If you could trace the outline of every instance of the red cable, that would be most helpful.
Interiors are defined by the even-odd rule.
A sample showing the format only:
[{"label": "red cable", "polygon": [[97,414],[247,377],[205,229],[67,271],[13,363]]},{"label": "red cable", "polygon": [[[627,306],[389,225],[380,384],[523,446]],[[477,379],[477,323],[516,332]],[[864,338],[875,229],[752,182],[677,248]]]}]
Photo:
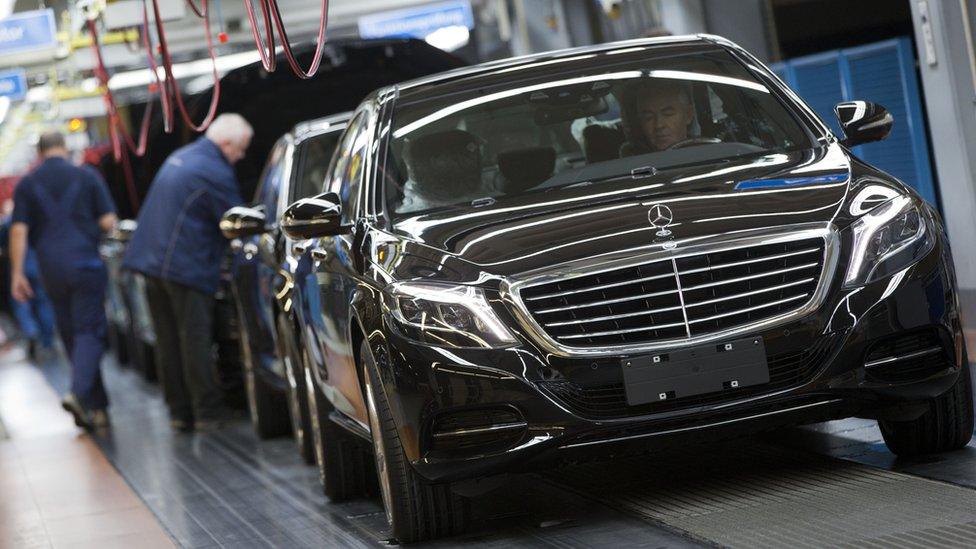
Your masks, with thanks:
[{"label": "red cable", "polygon": [[288,38],[279,6],[277,0],[263,0],[269,7],[273,15],[274,22],[282,41],[283,52],[293,72],[302,79],[310,79],[316,74],[320,66],[323,55],[328,21],[329,0],[322,0],[322,8],[317,39],[316,48],[310,68],[306,71],[300,67],[294,56],[290,42]]},{"label": "red cable", "polygon": [[123,176],[130,204],[134,211],[138,211],[139,203],[128,154],[130,148],[138,155],[144,155],[148,144],[148,135],[149,123],[151,119],[153,102],[149,101],[143,115],[143,119],[140,130],[139,145],[135,144],[127,133],[119,115],[112,93],[108,86],[109,77],[105,65],[97,35],[97,30],[93,20],[88,20],[87,25],[92,38],[92,46],[96,61],[96,76],[105,89],[103,99],[105,103],[109,121],[108,127],[113,150],[113,155],[117,162],[121,161],[123,168]]},{"label": "red cable", "polygon": [[192,0],[185,0],[190,7],[193,12],[198,18],[202,18],[206,17],[206,13],[207,9],[206,2],[204,2],[202,9],[197,7]]},{"label": "red cable", "polygon": [[255,44],[261,60],[263,68],[268,72],[274,72],[277,67],[277,61],[275,51],[275,47],[274,30],[272,24],[272,17],[269,12],[268,5],[266,0],[257,0],[261,9],[265,28],[265,36],[263,45],[258,27],[253,5],[251,0],[244,0],[247,14]]},{"label": "red cable", "polygon": [[202,0],[202,12],[204,16],[204,26],[208,51],[212,62],[212,71],[214,80],[212,97],[210,106],[206,115],[200,124],[195,124],[191,119],[182,96],[178,83],[173,73],[173,63],[166,39],[159,7],[158,0],[152,0],[156,26],[165,77],[163,94],[170,93],[184,122],[197,133],[205,130],[216,116],[221,92],[220,78],[216,63],[216,54],[212,39],[207,0]]}]

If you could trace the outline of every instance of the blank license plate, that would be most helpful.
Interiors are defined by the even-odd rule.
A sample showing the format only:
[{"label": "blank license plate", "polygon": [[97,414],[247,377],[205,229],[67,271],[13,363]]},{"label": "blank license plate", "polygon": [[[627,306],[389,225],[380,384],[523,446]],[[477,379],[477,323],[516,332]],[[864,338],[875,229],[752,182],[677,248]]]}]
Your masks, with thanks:
[{"label": "blank license plate", "polygon": [[629,405],[638,405],[704,394],[736,390],[769,382],[769,372],[763,340],[759,336],[721,342],[623,360],[621,364],[627,401]]}]

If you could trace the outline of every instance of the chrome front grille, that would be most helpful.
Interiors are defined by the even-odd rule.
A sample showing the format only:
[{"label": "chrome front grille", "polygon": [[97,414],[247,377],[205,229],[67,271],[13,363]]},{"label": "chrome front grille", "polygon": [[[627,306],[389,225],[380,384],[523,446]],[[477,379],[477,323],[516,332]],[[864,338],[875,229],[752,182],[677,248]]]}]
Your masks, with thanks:
[{"label": "chrome front grille", "polygon": [[569,349],[607,349],[695,339],[754,325],[801,309],[811,301],[818,290],[828,257],[826,236],[813,236],[806,233],[797,239],[753,240],[695,253],[679,254],[634,265],[591,273],[584,272],[546,282],[526,284],[519,289],[520,301],[538,329],[559,346]]}]

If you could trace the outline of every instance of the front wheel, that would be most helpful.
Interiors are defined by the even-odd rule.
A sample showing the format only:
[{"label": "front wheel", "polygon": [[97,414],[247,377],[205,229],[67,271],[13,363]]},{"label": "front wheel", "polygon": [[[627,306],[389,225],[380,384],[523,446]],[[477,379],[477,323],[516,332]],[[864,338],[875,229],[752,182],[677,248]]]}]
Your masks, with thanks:
[{"label": "front wheel", "polygon": [[891,451],[901,457],[907,457],[944,452],[964,448],[972,438],[974,426],[973,399],[970,368],[965,353],[963,366],[957,381],[949,391],[929,401],[927,412],[912,421],[879,421],[879,426],[886,444]]},{"label": "front wheel", "polygon": [[430,483],[418,476],[407,460],[386,398],[380,382],[380,376],[368,344],[365,340],[360,347],[360,361],[365,383],[365,393],[378,480],[387,520],[393,531],[394,537],[402,543],[407,543],[454,535],[464,531],[468,515],[468,502],[453,492],[450,485],[445,483]]}]

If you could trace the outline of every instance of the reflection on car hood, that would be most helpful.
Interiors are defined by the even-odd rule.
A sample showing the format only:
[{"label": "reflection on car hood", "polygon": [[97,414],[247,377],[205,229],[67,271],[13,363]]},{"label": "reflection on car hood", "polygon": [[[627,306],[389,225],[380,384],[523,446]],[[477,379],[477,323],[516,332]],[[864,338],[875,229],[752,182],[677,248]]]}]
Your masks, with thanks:
[{"label": "reflection on car hood", "polygon": [[[762,228],[833,220],[845,200],[851,176],[851,160],[837,144],[804,151],[770,155],[746,161],[676,169],[640,179],[522,195],[502,200],[488,207],[445,210],[398,220],[394,230],[401,236],[473,264],[485,272],[506,276],[626,249],[648,250],[672,240],[671,246],[690,238]],[[664,224],[671,234],[665,237],[659,235]]]}]

